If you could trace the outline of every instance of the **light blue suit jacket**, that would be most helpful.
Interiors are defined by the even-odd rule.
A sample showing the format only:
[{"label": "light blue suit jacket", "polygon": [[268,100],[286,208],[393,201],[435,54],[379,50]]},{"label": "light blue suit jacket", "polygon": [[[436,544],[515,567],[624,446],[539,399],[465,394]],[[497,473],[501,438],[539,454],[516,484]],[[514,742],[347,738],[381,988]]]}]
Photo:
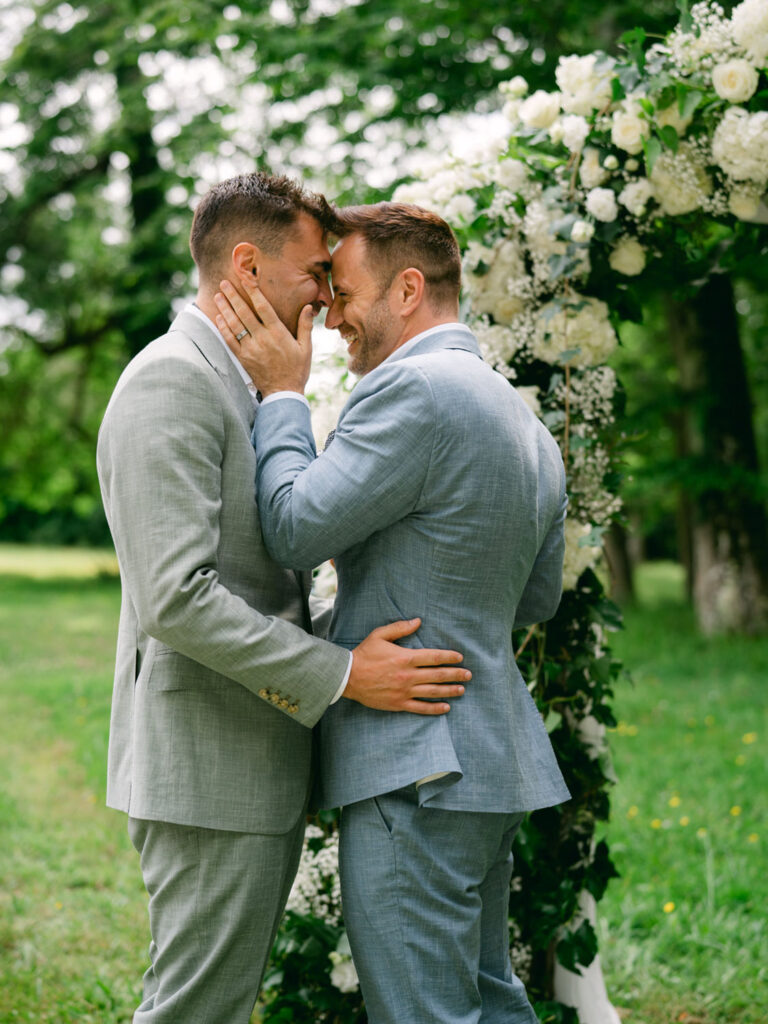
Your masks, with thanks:
[{"label": "light blue suit jacket", "polygon": [[278,564],[305,570],[333,556],[340,582],[328,638],[351,649],[376,625],[419,616],[424,624],[406,645],[461,650],[473,677],[447,715],[435,717],[379,712],[342,698],[321,719],[321,806],[340,806],[401,787],[441,771],[449,774],[419,787],[420,803],[445,809],[514,812],[554,805],[569,797],[541,717],[516,666],[511,636],[512,628],[549,619],[557,609],[561,592],[566,497],[563,464],[555,441],[506,380],[483,363],[473,336],[450,325],[399,351],[359,381],[341,415],[332,444],[317,458],[308,409],[288,399],[263,406],[252,434],[257,456],[257,494],[266,546]]}]

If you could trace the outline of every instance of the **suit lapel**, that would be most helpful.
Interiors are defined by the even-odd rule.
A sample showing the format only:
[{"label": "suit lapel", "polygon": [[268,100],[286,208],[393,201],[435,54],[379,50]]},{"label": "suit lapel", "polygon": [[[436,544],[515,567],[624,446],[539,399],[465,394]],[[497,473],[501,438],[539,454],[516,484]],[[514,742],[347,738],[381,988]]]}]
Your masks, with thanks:
[{"label": "suit lapel", "polygon": [[213,329],[208,327],[206,323],[193,313],[182,312],[175,318],[168,333],[180,333],[189,338],[204,358],[208,362],[223,381],[250,431],[254,418],[253,400],[243,380]]}]

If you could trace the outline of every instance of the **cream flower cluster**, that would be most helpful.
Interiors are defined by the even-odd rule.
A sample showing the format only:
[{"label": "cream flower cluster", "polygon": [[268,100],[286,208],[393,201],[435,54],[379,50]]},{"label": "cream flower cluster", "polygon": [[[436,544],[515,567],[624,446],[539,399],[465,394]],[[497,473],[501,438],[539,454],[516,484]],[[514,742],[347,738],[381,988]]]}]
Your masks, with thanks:
[{"label": "cream flower cluster", "polygon": [[[338,833],[326,837],[317,826],[309,825],[306,830],[302,855],[297,874],[285,908],[301,915],[317,917],[331,925],[338,925],[341,920],[341,899],[338,866]],[[317,851],[311,847],[322,839]]]},{"label": "cream flower cluster", "polygon": [[617,345],[617,337],[609,318],[609,310],[606,304],[600,300],[586,296],[574,296],[571,304],[566,306],[559,302],[548,303],[541,309],[533,349],[534,356],[548,363],[567,362],[576,367],[590,366],[607,361]]},{"label": "cream flower cluster", "polygon": [[[450,160],[426,174],[423,181],[401,186],[394,198],[434,208],[458,228],[464,245],[465,297],[484,357],[511,380],[560,441],[568,463],[571,520],[577,524],[607,525],[619,501],[604,485],[611,468],[610,450],[599,437],[612,422],[615,378],[605,365],[618,343],[607,304],[589,291],[590,268],[611,270],[621,288],[642,277],[668,246],[667,218],[714,217],[731,224],[768,218],[764,196],[768,182],[768,105],[765,100],[768,53],[768,0],[742,0],[728,17],[714,0],[699,2],[664,41],[649,47],[642,65],[631,55],[619,59],[600,54],[562,57],[557,65],[555,88],[528,93],[527,83],[519,75],[501,87],[511,134],[509,150],[493,156]],[[572,526],[567,585],[574,584],[578,567],[593,563],[599,549],[579,547]],[[550,367],[550,389],[541,386],[542,365]]]}]

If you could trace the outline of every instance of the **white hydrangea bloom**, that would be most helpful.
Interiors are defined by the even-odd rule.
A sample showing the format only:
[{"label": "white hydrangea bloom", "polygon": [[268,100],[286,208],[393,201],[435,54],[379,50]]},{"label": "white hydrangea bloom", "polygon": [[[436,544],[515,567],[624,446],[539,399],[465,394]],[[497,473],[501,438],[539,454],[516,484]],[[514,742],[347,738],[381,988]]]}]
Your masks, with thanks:
[{"label": "white hydrangea bloom", "polygon": [[632,215],[636,217],[642,216],[650,199],[654,196],[653,184],[646,178],[640,178],[627,184],[618,196],[618,201],[627,208]]},{"label": "white hydrangea bloom", "polygon": [[712,191],[712,182],[707,172],[700,153],[695,147],[683,142],[676,153],[665,151],[659,156],[654,165],[651,177],[655,197],[666,214],[674,216],[687,213],[703,206]]},{"label": "white hydrangea bloom", "polygon": [[761,185],[768,182],[768,111],[762,111],[752,114],[740,107],[731,107],[725,113],[713,136],[712,151],[715,162],[732,178],[737,181],[753,181]]},{"label": "white hydrangea bloom", "polygon": [[586,208],[589,213],[598,220],[604,222],[611,222],[615,220],[618,215],[618,207],[616,201],[616,196],[612,189],[598,187],[591,190],[588,194],[586,200]]},{"label": "white hydrangea bloom", "polygon": [[589,189],[602,185],[610,176],[608,172],[601,163],[599,151],[593,147],[586,147],[583,151],[582,157],[579,168],[579,179],[584,188]]},{"label": "white hydrangea bloom", "polygon": [[733,103],[743,103],[750,99],[756,90],[759,78],[758,72],[750,63],[742,59],[735,59],[716,65],[712,72],[712,80],[713,86],[718,96]]},{"label": "white hydrangea bloom", "polygon": [[526,185],[528,178],[528,173],[525,164],[519,160],[510,158],[501,160],[493,167],[493,175],[496,183],[514,193],[518,192]]},{"label": "white hydrangea bloom", "polygon": [[563,572],[563,590],[574,590],[579,578],[586,569],[591,568],[596,564],[602,553],[602,546],[580,546],[580,541],[591,533],[592,526],[567,517],[565,524],[565,546]]},{"label": "white hydrangea bloom", "polygon": [[612,115],[611,140],[615,146],[633,155],[641,152],[643,148],[643,140],[649,136],[649,126],[643,115],[642,109],[637,101],[632,99],[626,99]]},{"label": "white hydrangea bloom", "polygon": [[765,64],[768,60],[768,4],[763,0],[745,0],[733,10],[731,16],[731,26],[733,38],[737,44],[743,48],[750,60],[759,65]]},{"label": "white hydrangea bloom", "polygon": [[560,93],[550,93],[543,90],[537,90],[521,104],[519,111],[519,119],[528,127],[541,129],[549,127],[556,119],[560,111]]},{"label": "white hydrangea bloom", "polygon": [[501,370],[508,377],[507,365],[514,357],[520,349],[522,340],[520,332],[508,326],[497,324],[490,325],[485,317],[472,324],[473,331],[477,339],[483,358],[493,367]]},{"label": "white hydrangea bloom", "polygon": [[472,299],[472,306],[475,313],[492,315],[497,324],[508,324],[524,308],[524,297],[529,284],[528,275],[518,245],[512,240],[504,239],[495,246],[488,273],[482,274],[466,274],[466,284]]},{"label": "white hydrangea bloom", "polygon": [[539,398],[540,388],[534,385],[532,386],[517,386],[516,391],[531,411],[538,417],[541,415],[541,404]]},{"label": "white hydrangea bloom", "polygon": [[637,240],[629,236],[623,236],[617,243],[610,254],[609,262],[612,269],[626,276],[635,276],[641,273],[646,263],[646,250]]},{"label": "white hydrangea bloom", "polygon": [[612,96],[611,81],[612,74],[610,64],[597,69],[598,56],[594,53],[584,56],[575,55],[560,57],[555,74],[556,80],[562,95],[562,109],[569,113],[586,116],[607,106],[611,101]]},{"label": "white hydrangea bloom", "polygon": [[573,351],[577,352],[569,361],[570,365],[578,368],[605,362],[617,345],[616,334],[610,322],[608,308],[605,303],[592,297],[574,296],[573,301],[578,308],[570,307],[564,308],[559,304],[552,302],[545,304],[539,312],[532,349],[535,357],[551,364],[558,363],[563,353]]},{"label": "white hydrangea bloom", "polygon": [[751,183],[742,185],[736,186],[731,192],[728,199],[728,207],[730,212],[739,219],[748,222],[757,220],[759,214],[762,189]]}]

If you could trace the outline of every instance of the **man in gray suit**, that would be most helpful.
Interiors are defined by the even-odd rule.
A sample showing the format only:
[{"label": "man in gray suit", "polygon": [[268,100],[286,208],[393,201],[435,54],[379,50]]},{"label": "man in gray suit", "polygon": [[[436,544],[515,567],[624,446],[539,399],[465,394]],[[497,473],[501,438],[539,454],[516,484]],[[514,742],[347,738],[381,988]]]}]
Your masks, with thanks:
[{"label": "man in gray suit", "polygon": [[[348,703],[330,708],[321,720],[322,804],[343,807],[340,839],[343,910],[371,1024],[533,1024],[536,1019],[522,985],[510,969],[507,922],[512,840],[525,813],[569,798],[542,720],[515,665],[511,629],[551,618],[560,602],[566,500],[563,464],[556,443],[505,379],[485,365],[470,330],[458,322],[460,261],[457,243],[444,220],[414,206],[382,204],[340,211],[332,268],[334,296],[325,324],[339,328],[348,346],[350,369],[362,376],[340,416],[332,443],[316,458],[308,411],[296,401],[276,400],[255,423],[257,486],[266,545],[278,563],[300,569],[334,556],[339,587],[329,637],[351,648],[373,623],[423,611],[423,630],[403,642],[441,644],[451,637],[464,650],[473,681],[450,715],[432,720],[390,714]],[[303,313],[296,339],[278,323],[258,289],[248,289],[258,317],[224,285],[218,322],[231,347],[267,390],[302,390],[308,366],[308,321]],[[244,328],[253,336],[235,340]]]},{"label": "man in gray suit", "polygon": [[398,622],[371,633],[353,652],[311,636],[304,575],[278,567],[264,548],[253,490],[255,459],[250,440],[252,424],[270,405],[258,406],[254,388],[213,325],[215,291],[225,275],[245,294],[244,281],[259,281],[289,331],[295,331],[304,305],[316,313],[329,302],[328,204],[286,179],[254,174],[224,181],[199,202],[190,241],[201,281],[196,301],[176,317],[167,333],[138,354],[121,376],[105,415],[98,442],[98,467],[105,508],[118,554],[123,588],[109,746],[108,805],[126,812],[150,899],[151,959],[135,1024],[247,1024],[300,853],[310,778],[312,728],[331,702],[366,705],[382,714],[405,710],[439,717],[463,688],[447,682],[469,678],[454,652],[405,650],[391,642],[417,629],[417,622]]}]

